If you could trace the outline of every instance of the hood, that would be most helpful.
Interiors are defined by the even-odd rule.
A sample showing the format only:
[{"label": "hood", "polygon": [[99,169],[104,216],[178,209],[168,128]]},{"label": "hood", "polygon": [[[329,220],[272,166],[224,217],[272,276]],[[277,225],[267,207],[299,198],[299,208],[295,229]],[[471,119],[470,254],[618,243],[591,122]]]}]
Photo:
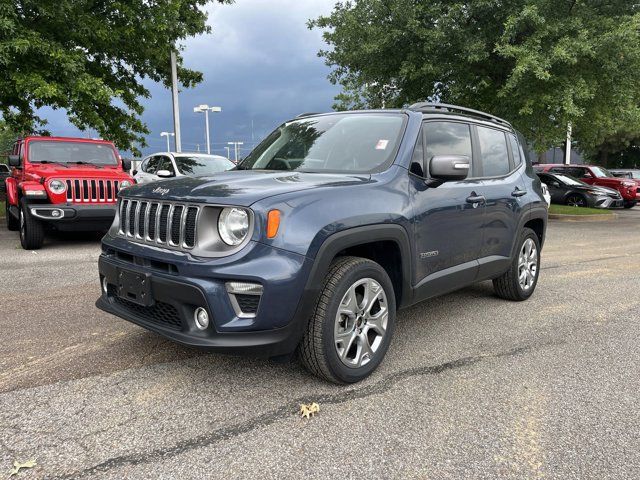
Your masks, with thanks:
[{"label": "hood", "polygon": [[619,178],[615,177],[599,177],[595,179],[596,185],[601,185],[610,186],[614,188],[617,188],[625,184],[630,184],[635,183],[628,179]]},{"label": "hood", "polygon": [[285,193],[318,188],[340,187],[363,184],[370,181],[370,174],[325,174],[296,172],[248,171],[233,170],[211,176],[197,177],[183,177],[134,186],[126,190],[126,197],[138,197],[147,199],[230,205],[247,206],[265,198]]},{"label": "hood", "polygon": [[41,177],[46,180],[50,178],[72,179],[77,178],[123,179],[128,178],[128,174],[119,167],[115,166],[105,167],[98,167],[91,165],[70,165],[67,167],[57,164],[32,164],[29,168],[30,173]]},{"label": "hood", "polygon": [[591,190],[596,191],[603,195],[619,195],[616,189],[598,185],[583,185],[579,186],[573,186],[572,188],[579,190],[586,190],[584,191]]}]

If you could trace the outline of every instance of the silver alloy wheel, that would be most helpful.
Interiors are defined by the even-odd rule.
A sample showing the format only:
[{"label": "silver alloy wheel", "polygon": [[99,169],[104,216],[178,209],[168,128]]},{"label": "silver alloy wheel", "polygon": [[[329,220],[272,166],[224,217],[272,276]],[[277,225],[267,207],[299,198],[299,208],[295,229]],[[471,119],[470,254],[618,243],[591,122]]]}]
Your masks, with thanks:
[{"label": "silver alloy wheel", "polygon": [[389,312],[386,293],[380,283],[370,278],[365,278],[357,281],[350,286],[341,301],[336,316],[334,331],[334,342],[337,353],[343,364],[353,368],[357,368],[369,363],[380,347],[387,329],[388,316]]},{"label": "silver alloy wheel", "polygon": [[518,270],[519,284],[523,291],[528,291],[534,285],[538,269],[538,253],[535,243],[531,238],[527,238],[520,250],[518,264]]},{"label": "silver alloy wheel", "polygon": [[585,206],[585,202],[583,198],[582,197],[574,196],[570,196],[567,200],[567,204],[568,206],[579,207],[583,207]]}]

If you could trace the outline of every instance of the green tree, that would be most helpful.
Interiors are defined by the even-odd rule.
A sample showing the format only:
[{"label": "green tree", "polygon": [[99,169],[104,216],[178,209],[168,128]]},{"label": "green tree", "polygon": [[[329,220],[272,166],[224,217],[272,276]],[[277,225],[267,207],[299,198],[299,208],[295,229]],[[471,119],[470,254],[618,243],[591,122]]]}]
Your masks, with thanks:
[{"label": "green tree", "polygon": [[539,152],[563,142],[569,121],[581,148],[595,148],[622,129],[640,133],[640,7],[637,2],[620,0],[515,0],[507,2],[496,0],[356,0],[337,3],[330,15],[310,21],[309,28],[320,28],[330,48],[319,53],[332,69],[329,80],[344,87],[337,99],[336,108],[399,106],[419,100],[428,99],[474,107],[507,118],[531,140]]},{"label": "green tree", "polygon": [[[120,149],[135,149],[136,144],[145,145],[144,136],[149,131],[140,119],[143,109],[140,99],[148,97],[150,92],[142,85],[143,78],[170,85],[170,51],[184,39],[211,30],[206,24],[207,15],[202,9],[208,0],[0,0],[0,113],[10,128],[22,133],[33,132],[47,124],[35,111],[42,106],[67,109],[69,121],[80,129],[93,128],[102,136],[114,141]],[[203,74],[183,67],[179,57],[179,78],[182,86],[189,87],[201,81]],[[231,0],[212,0],[229,4]]]},{"label": "green tree", "polygon": [[3,158],[5,154],[10,151],[17,137],[17,133],[7,126],[5,122],[0,120],[0,162],[5,163],[6,158]]}]

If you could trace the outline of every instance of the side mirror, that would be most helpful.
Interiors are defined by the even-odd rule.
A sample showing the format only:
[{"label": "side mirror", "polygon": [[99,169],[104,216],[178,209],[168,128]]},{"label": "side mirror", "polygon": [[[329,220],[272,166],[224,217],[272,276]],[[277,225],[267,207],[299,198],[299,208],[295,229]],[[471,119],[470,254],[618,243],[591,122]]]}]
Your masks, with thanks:
[{"label": "side mirror", "polygon": [[556,181],[552,181],[554,182],[551,182],[551,186],[556,187],[554,188],[558,188],[560,187],[560,183]]},{"label": "side mirror", "polygon": [[122,166],[123,170],[128,172],[131,168],[131,164],[132,166],[131,160],[127,159],[122,159]]},{"label": "side mirror", "polygon": [[173,173],[168,170],[158,170],[156,173],[157,176],[163,178],[169,178],[174,176]]},{"label": "side mirror", "polygon": [[20,167],[20,160],[19,155],[13,155],[13,154],[8,156],[8,162],[9,166],[14,167]]},{"label": "side mirror", "polygon": [[443,181],[456,181],[466,179],[469,173],[470,167],[470,160],[468,156],[458,155],[439,155],[431,158],[429,165],[429,173],[432,178]]}]

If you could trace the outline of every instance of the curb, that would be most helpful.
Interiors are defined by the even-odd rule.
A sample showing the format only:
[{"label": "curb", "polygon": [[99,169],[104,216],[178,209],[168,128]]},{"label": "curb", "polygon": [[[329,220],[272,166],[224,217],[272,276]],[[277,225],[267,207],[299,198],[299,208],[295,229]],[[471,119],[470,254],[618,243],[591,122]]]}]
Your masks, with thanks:
[{"label": "curb", "polygon": [[547,218],[554,220],[568,222],[595,222],[610,221],[617,220],[618,214],[613,213],[609,214],[604,214],[582,215],[553,214],[549,214]]}]

